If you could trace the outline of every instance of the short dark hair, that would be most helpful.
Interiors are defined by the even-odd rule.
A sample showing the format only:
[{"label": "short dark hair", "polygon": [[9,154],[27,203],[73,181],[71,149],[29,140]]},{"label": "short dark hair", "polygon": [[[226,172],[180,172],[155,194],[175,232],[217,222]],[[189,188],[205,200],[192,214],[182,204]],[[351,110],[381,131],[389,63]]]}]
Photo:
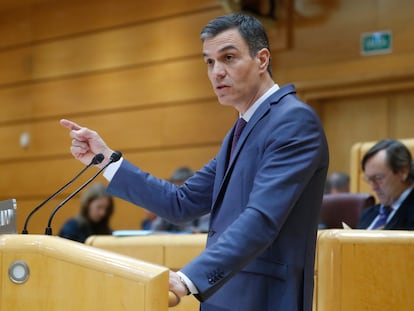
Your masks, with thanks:
[{"label": "short dark hair", "polygon": [[328,193],[332,191],[332,189],[336,189],[341,191],[348,192],[349,190],[350,178],[348,174],[341,172],[333,172],[327,177],[325,187],[325,193]]},{"label": "short dark hair", "polygon": [[[260,21],[253,17],[245,14],[237,13],[233,13],[216,18],[208,23],[202,30],[200,36],[203,43],[208,38],[214,37],[227,30],[233,29],[237,29],[249,48],[249,52],[252,58],[262,49],[265,48],[270,51],[270,47],[268,38],[264,27]],[[268,73],[272,76],[272,69],[270,60],[267,69]]]},{"label": "short dark hair", "polygon": [[377,143],[367,151],[362,160],[362,168],[365,172],[365,166],[367,161],[380,151],[385,149],[386,155],[386,160],[387,164],[391,169],[395,173],[399,172],[402,168],[409,167],[409,173],[407,177],[407,181],[414,182],[414,172],[412,160],[412,156],[408,148],[404,144],[397,140],[393,139],[384,139]]}]

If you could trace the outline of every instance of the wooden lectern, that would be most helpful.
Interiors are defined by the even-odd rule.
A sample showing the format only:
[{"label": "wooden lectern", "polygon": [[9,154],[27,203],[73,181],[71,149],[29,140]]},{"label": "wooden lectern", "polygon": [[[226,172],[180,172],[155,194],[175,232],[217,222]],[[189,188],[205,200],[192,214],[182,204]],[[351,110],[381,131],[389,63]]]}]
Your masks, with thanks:
[{"label": "wooden lectern", "polygon": [[[172,270],[178,270],[202,252],[205,247],[207,236],[206,234],[153,234],[155,235],[122,237],[110,236],[92,236],[87,239],[85,243],[95,247],[104,249],[143,260],[153,263],[168,267]],[[200,305],[197,299],[193,296],[187,296],[182,298],[181,303],[169,310],[174,311],[195,311],[199,310]]]},{"label": "wooden lectern", "polygon": [[[328,311],[347,310],[358,311],[373,310],[378,311],[401,310],[414,310],[414,296],[412,290],[414,283],[414,254],[414,231],[372,230],[319,230],[318,236],[315,272],[314,311]],[[206,239],[206,235],[153,235],[142,237],[129,237],[95,236],[91,237],[86,241],[91,245],[156,263],[174,269],[180,268],[197,255],[203,250]],[[198,311],[199,303],[191,295],[184,298],[178,306],[169,310],[173,311]]]},{"label": "wooden lectern", "polygon": [[401,310],[414,310],[414,295],[412,294],[414,283],[414,232],[410,231],[378,230],[324,230],[319,232],[317,246],[318,246],[315,269],[316,269],[315,302],[314,310],[320,311],[345,310],[359,311],[370,310],[380,311]]},{"label": "wooden lectern", "polygon": [[163,267],[79,243],[53,236],[29,235],[15,235],[0,235],[0,257],[1,275],[0,311],[15,310],[45,311],[68,310],[117,310],[164,311],[168,309],[168,269]]}]

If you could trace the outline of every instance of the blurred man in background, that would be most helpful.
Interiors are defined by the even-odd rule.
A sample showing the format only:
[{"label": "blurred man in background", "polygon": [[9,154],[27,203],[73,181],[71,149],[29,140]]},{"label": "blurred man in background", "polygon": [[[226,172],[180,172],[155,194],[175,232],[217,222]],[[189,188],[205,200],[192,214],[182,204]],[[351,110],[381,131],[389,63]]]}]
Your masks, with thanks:
[{"label": "blurred man in background", "polygon": [[410,230],[414,230],[414,174],[412,156],[407,147],[399,141],[391,139],[386,139],[380,141],[367,151],[362,160],[362,168],[365,174],[365,178],[379,199],[380,203],[363,211],[358,228],[363,229],[381,229]]}]

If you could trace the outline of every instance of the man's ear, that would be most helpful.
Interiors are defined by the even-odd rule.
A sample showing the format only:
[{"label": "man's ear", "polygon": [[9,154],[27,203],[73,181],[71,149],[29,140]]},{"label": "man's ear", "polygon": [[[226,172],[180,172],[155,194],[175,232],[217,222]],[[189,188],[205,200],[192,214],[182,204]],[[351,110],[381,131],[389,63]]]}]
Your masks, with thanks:
[{"label": "man's ear", "polygon": [[261,71],[266,71],[270,61],[270,51],[266,48],[262,48],[264,49],[259,50],[256,55],[256,60],[258,63],[259,67]]},{"label": "man's ear", "polygon": [[401,176],[401,181],[404,182],[407,180],[409,173],[409,168],[407,167],[402,168],[399,172],[400,178]]}]

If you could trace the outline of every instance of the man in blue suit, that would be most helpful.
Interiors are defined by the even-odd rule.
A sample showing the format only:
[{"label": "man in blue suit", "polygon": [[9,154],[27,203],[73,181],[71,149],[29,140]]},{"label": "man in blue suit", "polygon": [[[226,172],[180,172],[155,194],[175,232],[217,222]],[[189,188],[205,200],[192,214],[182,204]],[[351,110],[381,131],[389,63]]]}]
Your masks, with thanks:
[{"label": "man in blue suit", "polygon": [[371,148],[367,151],[362,160],[362,168],[364,172],[366,180],[369,183],[379,200],[379,204],[366,209],[362,212],[358,228],[371,230],[375,229],[396,230],[414,230],[414,169],[412,160],[412,156],[409,150],[404,144],[397,140],[391,139],[385,139],[378,142]]},{"label": "man in blue suit", "polygon": [[[106,178],[110,181],[109,192],[113,194],[150,210],[156,214],[173,222],[187,221],[211,212],[207,244],[205,251],[176,273],[170,271],[170,290],[180,297],[191,293],[201,301],[201,310],[208,311],[236,310],[240,311],[265,310],[280,311],[312,310],[315,247],[318,220],[328,165],[328,149],[323,129],[317,116],[311,108],[297,99],[294,86],[290,85],[280,88],[272,79],[269,44],[264,28],[258,20],[242,14],[231,14],[214,19],[202,30],[203,54],[210,80],[220,103],[224,105],[233,106],[239,113],[241,120],[228,132],[216,157],[198,171],[181,186],[174,185],[144,172],[124,159],[109,166],[105,173]],[[107,160],[112,151],[97,133],[67,120],[62,120],[61,124],[70,129],[72,140],[71,153],[83,163],[88,163],[96,153],[103,153]],[[238,141],[233,143],[234,132],[239,136]],[[241,132],[239,124],[245,125]]]}]

